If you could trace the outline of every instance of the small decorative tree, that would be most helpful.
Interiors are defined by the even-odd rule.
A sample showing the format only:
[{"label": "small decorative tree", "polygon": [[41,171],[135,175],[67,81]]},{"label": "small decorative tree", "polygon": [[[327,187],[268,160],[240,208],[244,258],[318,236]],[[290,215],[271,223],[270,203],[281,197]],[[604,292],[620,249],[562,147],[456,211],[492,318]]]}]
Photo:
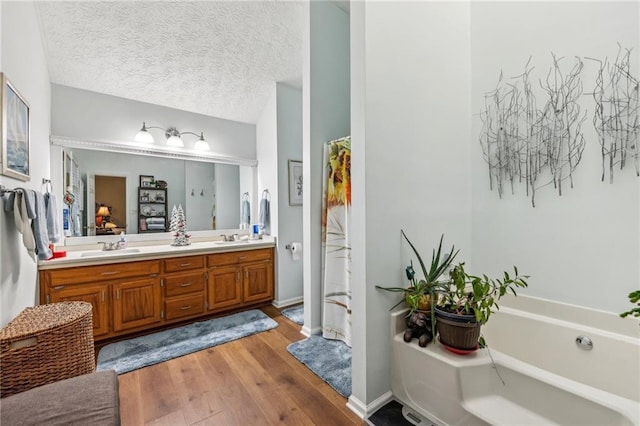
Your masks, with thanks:
[{"label": "small decorative tree", "polygon": [[182,206],[180,205],[176,208],[175,204],[172,209],[170,225],[170,230],[172,233],[172,237],[173,237],[171,245],[174,246],[185,246],[190,245],[190,240],[189,242],[190,235],[186,233],[186,220],[184,212]]}]

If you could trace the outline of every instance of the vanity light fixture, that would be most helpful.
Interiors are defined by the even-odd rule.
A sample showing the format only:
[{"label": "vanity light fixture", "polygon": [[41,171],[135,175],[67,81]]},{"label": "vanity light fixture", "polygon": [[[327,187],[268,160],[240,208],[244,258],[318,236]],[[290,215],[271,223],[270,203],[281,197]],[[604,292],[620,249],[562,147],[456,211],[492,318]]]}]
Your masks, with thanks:
[{"label": "vanity light fixture", "polygon": [[210,149],[209,145],[205,140],[202,131],[199,135],[196,133],[187,131],[181,132],[174,127],[166,129],[159,127],[151,126],[147,127],[144,121],[142,127],[135,137],[135,142],[146,143],[154,143],[154,138],[148,131],[148,129],[159,129],[165,132],[165,137],[167,138],[166,145],[172,147],[176,147],[183,148],[184,144],[181,136],[187,134],[199,136],[199,138],[194,145],[194,149],[200,151],[209,151]]}]

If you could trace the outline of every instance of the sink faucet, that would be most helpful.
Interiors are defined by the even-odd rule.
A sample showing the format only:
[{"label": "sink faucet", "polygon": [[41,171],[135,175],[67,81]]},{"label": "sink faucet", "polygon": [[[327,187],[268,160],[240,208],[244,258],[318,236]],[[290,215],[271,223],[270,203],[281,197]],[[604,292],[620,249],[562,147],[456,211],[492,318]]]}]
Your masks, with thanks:
[{"label": "sink faucet", "polygon": [[118,248],[117,244],[113,242],[105,242],[101,241],[97,243],[103,245],[102,250],[104,251],[117,250]]}]

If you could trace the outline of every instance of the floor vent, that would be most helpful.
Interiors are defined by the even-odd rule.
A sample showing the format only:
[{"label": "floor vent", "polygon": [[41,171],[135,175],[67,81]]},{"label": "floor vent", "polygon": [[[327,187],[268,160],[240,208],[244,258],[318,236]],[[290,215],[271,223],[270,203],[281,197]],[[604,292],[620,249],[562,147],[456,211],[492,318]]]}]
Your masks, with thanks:
[{"label": "floor vent", "polygon": [[438,426],[430,420],[424,418],[420,415],[411,410],[404,405],[402,409],[402,414],[404,418],[412,424],[418,426]]}]

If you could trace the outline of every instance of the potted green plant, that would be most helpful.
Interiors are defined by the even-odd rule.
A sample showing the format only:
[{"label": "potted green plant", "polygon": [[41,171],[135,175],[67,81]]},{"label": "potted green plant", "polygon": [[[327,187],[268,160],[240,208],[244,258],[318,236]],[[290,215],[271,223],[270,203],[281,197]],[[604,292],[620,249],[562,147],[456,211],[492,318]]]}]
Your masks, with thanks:
[{"label": "potted green plant", "polygon": [[621,317],[624,318],[630,315],[634,317],[640,318],[640,290],[636,290],[628,294],[629,302],[635,304],[635,307],[627,311],[620,314]]},{"label": "potted green plant", "polygon": [[516,296],[516,288],[523,288],[528,286],[526,280],[529,276],[519,274],[518,269],[514,265],[514,276],[505,271],[502,278],[490,279],[487,275],[477,276],[468,274],[464,268],[464,263],[459,263],[450,272],[450,279],[447,286],[438,288],[441,295],[438,305],[435,309],[435,315],[440,342],[446,346],[460,350],[473,350],[477,348],[480,340],[480,329],[489,319],[494,310],[499,310],[498,300],[509,292]]},{"label": "potted green plant", "polygon": [[393,309],[404,301],[409,308],[409,312],[407,316],[410,317],[417,312],[426,311],[431,321],[431,335],[435,337],[435,303],[432,303],[435,299],[439,288],[444,288],[445,284],[439,281],[443,273],[447,271],[458,253],[453,245],[449,253],[443,253],[442,250],[444,235],[441,236],[437,250],[433,249],[431,261],[428,269],[416,248],[406,235],[402,229],[401,231],[402,235],[408,243],[416,256],[420,265],[423,275],[423,279],[417,280],[412,261],[405,269],[406,276],[411,284],[409,287],[384,287],[376,285],[376,288],[388,291],[397,292],[403,292],[405,297],[395,304],[391,309]]}]

